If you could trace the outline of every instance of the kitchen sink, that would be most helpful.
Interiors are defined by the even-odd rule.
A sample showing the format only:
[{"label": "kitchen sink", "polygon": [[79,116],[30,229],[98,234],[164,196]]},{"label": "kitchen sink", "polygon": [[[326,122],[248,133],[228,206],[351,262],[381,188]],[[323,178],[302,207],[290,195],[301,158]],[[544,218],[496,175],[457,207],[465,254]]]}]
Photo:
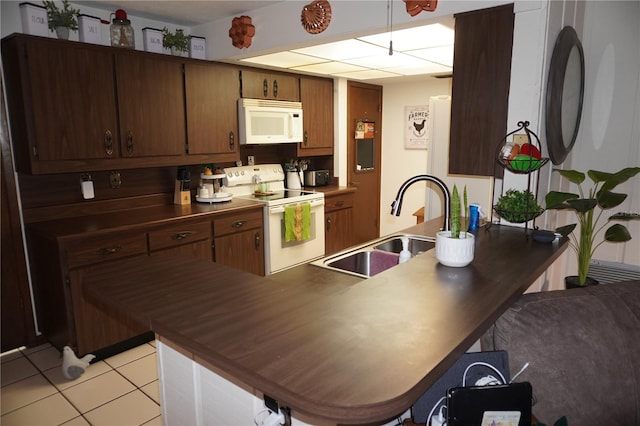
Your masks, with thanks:
[{"label": "kitchen sink", "polygon": [[402,249],[402,237],[407,237],[409,241],[409,250],[413,256],[431,249],[435,248],[435,240],[432,238],[413,235],[398,234],[396,235],[388,236],[326,257],[310,263],[320,267],[354,275],[366,278],[373,276],[397,265],[399,256]]}]

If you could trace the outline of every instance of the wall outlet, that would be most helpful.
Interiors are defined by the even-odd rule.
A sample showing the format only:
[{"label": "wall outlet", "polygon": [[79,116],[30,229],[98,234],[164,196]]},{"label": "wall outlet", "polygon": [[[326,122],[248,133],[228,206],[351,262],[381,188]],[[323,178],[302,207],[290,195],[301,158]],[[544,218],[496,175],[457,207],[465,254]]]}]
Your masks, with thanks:
[{"label": "wall outlet", "polygon": [[255,165],[255,157],[251,155],[249,155],[248,158],[248,165]]}]

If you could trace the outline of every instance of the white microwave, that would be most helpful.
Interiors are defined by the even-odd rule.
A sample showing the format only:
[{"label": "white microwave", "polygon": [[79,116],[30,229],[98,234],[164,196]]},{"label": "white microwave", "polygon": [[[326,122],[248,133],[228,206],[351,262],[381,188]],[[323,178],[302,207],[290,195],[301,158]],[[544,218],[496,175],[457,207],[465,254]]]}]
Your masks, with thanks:
[{"label": "white microwave", "polygon": [[241,98],[238,102],[239,132],[240,144],[265,144],[288,143],[297,143],[303,141],[303,114],[301,102],[282,101]]}]

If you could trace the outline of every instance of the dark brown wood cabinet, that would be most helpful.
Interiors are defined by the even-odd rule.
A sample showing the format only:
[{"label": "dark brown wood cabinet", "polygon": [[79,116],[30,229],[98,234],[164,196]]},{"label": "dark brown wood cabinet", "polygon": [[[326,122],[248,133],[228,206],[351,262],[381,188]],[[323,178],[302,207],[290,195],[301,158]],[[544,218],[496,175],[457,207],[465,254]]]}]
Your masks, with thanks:
[{"label": "dark brown wood cabinet", "polygon": [[353,209],[354,193],[349,191],[344,191],[336,194],[325,195],[325,255],[332,254],[349,247],[355,244],[355,240],[353,226]]},{"label": "dark brown wood cabinet", "polygon": [[290,75],[282,73],[270,72],[259,70],[253,70],[243,69],[241,72],[241,83],[242,97],[247,98],[276,100],[289,101],[300,101],[300,93],[299,78],[294,75]]},{"label": "dark brown wood cabinet", "polygon": [[108,263],[116,270],[120,261],[134,257],[154,256],[162,254],[184,255],[212,262],[211,233],[211,219],[185,219],[170,224],[149,226],[143,223],[128,230],[87,232],[74,232],[69,236],[66,231],[57,232],[55,224],[34,224],[29,233],[30,254],[34,293],[40,329],[48,340],[59,349],[66,345],[73,347],[80,354],[92,353],[144,334],[149,330],[123,317],[106,315],[104,310],[87,299],[86,290],[93,284],[85,278],[94,267]]},{"label": "dark brown wood cabinet", "polygon": [[449,159],[449,173],[485,176],[493,176],[495,172],[496,149],[506,134],[514,21],[513,4],[455,15],[455,37],[451,115]]},{"label": "dark brown wood cabinet", "polygon": [[117,49],[109,47],[24,35],[13,35],[2,40],[2,53],[7,82],[7,95],[18,172],[39,174],[102,170],[179,164],[185,161],[186,127],[184,109],[183,60],[169,56]]},{"label": "dark brown wood cabinet", "polygon": [[179,156],[185,154],[185,145],[186,125],[184,115],[184,94],[182,62],[171,57],[159,55],[142,55],[137,52],[125,51],[115,51],[117,91],[117,100],[120,124],[120,152],[122,157]]},{"label": "dark brown wood cabinet", "polygon": [[98,49],[83,43],[63,43],[47,38],[17,36],[2,41],[2,50],[7,87],[9,113],[12,124],[13,142],[17,170],[34,174],[65,171],[67,167],[78,166],[94,159],[111,159],[119,156],[114,59],[112,52]]},{"label": "dark brown wood cabinet", "polygon": [[214,262],[263,276],[265,275],[263,210],[259,210],[249,211],[240,214],[232,213],[216,216],[213,221]]},{"label": "dark brown wood cabinet", "polygon": [[185,77],[188,154],[216,154],[216,161],[239,161],[237,101],[240,95],[239,70],[235,67],[221,64],[207,63],[186,63],[185,68]]},{"label": "dark brown wood cabinet", "polygon": [[303,142],[298,144],[297,152],[299,156],[333,155],[334,140],[333,89],[333,80],[322,78],[306,77],[300,77],[300,98],[303,105],[303,117],[304,127]]}]

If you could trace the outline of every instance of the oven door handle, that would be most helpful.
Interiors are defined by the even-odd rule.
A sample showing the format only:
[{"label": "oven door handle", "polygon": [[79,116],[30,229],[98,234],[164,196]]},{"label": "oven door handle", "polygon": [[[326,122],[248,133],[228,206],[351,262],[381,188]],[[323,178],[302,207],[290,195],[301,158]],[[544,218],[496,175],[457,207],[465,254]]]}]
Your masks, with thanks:
[{"label": "oven door handle", "polygon": [[284,205],[272,206],[268,207],[269,211],[269,214],[275,214],[284,213],[286,205],[287,206],[301,204],[308,203],[310,204],[312,209],[315,208],[319,207],[324,205],[324,199],[319,199],[321,200],[313,200],[305,201],[298,203],[293,203]]}]

